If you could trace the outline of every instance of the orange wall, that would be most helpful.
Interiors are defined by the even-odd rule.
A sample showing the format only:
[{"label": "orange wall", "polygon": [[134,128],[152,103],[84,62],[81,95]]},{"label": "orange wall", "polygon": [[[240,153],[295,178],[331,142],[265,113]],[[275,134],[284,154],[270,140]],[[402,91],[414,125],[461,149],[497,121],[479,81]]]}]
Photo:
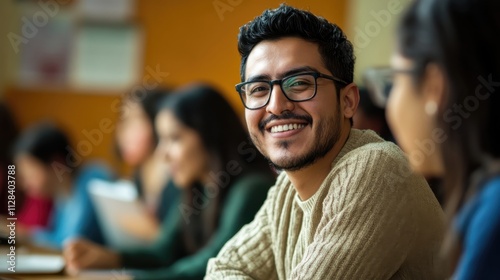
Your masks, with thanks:
[{"label": "orange wall", "polygon": [[[239,27],[262,13],[265,9],[278,7],[284,0],[225,0],[175,1],[152,0],[139,2],[139,19],[145,25],[146,39],[145,66],[153,66],[159,65],[162,70],[170,73],[166,81],[177,85],[196,80],[203,80],[213,82],[224,90],[232,104],[241,109],[243,108],[234,89],[234,85],[239,82],[239,63],[240,59],[237,49],[237,36]],[[307,9],[343,27],[344,26],[347,0],[330,0],[305,1],[292,0],[286,2],[295,7]],[[220,15],[214,7],[214,3],[229,8]],[[230,3],[239,4],[232,7]]]},{"label": "orange wall", "polygon": [[114,94],[90,92],[68,92],[63,90],[45,89],[25,89],[12,87],[7,89],[5,98],[15,116],[18,125],[22,128],[36,121],[45,120],[55,121],[69,134],[75,150],[83,161],[95,158],[103,158],[120,171],[124,171],[123,166],[119,165],[114,150],[114,124],[117,118],[116,102],[120,100],[119,92]]},{"label": "orange wall", "polygon": [[[234,89],[234,84],[239,83],[239,55],[236,48],[238,28],[258,15],[265,9],[277,7],[284,0],[257,1],[245,0],[187,1],[137,0],[138,9],[137,20],[144,30],[145,35],[144,58],[144,69],[157,67],[163,72],[170,73],[163,82],[174,86],[197,80],[212,82],[223,90],[232,104],[241,112],[243,108]],[[42,119],[53,119],[67,128],[75,145],[90,142],[83,132],[101,128],[99,123],[105,119],[116,120],[116,110],[112,110],[113,104],[124,92],[95,93],[61,89],[24,89],[17,87],[9,87],[4,97],[11,107],[21,127]],[[347,0],[333,0],[309,1],[305,5],[302,1],[294,0],[287,3],[300,8],[305,8],[343,27],[346,20]],[[92,151],[83,158],[103,157],[121,170],[113,156],[113,132],[105,133],[101,142],[92,146]],[[221,14],[216,11],[214,3],[228,9]]]}]

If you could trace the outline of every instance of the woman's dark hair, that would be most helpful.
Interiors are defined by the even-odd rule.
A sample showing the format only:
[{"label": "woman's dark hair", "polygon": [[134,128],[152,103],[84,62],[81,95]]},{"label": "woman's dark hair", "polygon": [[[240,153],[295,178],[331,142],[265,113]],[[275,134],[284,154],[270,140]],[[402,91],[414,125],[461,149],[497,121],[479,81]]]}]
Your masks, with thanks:
[{"label": "woman's dark hair", "polygon": [[[130,102],[138,105],[143,110],[146,115],[153,132],[153,143],[151,143],[153,147],[156,147],[158,143],[158,135],[154,127],[155,118],[159,110],[159,104],[161,104],[164,99],[168,98],[171,90],[167,88],[162,88],[161,87],[141,92],[132,92],[124,96],[122,102],[123,106]],[[144,197],[144,192],[140,172],[140,167],[134,171],[133,180],[137,188],[138,193],[140,197]],[[115,146],[115,151],[117,155],[121,160],[122,157],[121,152],[117,144]],[[127,109],[122,107],[122,114],[127,114]],[[158,216],[162,216],[160,213]]]},{"label": "woman's dark hair", "polygon": [[[11,112],[6,104],[0,102],[0,130],[2,135],[0,138],[0,168],[3,170],[7,170],[8,166],[13,164],[12,153],[12,148],[18,133],[17,125]],[[8,215],[8,184],[7,180],[3,180],[0,183],[0,202],[2,205],[0,208],[0,215]],[[20,209],[24,200],[24,196],[22,192],[18,191],[20,192],[16,192],[16,204],[19,210]]]},{"label": "woman's dark hair", "polygon": [[[266,40],[277,40],[286,37],[297,37],[317,44],[325,66],[333,75],[349,83],[353,81],[354,64],[355,60],[353,52],[353,46],[341,29],[335,24],[329,22],[325,19],[317,16],[308,11],[297,9],[282,3],[278,8],[265,10],[262,14],[240,28],[238,39],[238,49],[241,56],[241,67],[240,72],[242,83],[245,79],[245,70],[248,57],[254,47],[259,43]],[[346,85],[336,82],[337,90],[338,90]]]},{"label": "woman's dark hair", "polygon": [[17,136],[18,132],[17,126],[15,122],[12,114],[8,107],[4,103],[0,103],[0,130],[2,133],[2,137],[0,137],[0,163],[7,164],[11,164],[11,160],[12,160],[11,156],[12,146]]},{"label": "woman's dark hair", "polygon": [[[218,226],[218,219],[223,202],[232,185],[240,176],[253,172],[259,172],[264,176],[268,174],[272,176],[269,164],[252,144],[237,115],[218,90],[208,85],[196,84],[181,89],[162,103],[160,111],[167,110],[173,114],[181,123],[197,132],[209,156],[211,173],[215,175],[225,171],[230,181],[223,185],[218,187],[218,194],[208,204],[207,208],[201,209],[201,214],[191,216],[192,219],[189,224],[185,224],[184,233],[189,251],[194,252],[198,250],[206,244]],[[193,193],[197,191],[203,191],[200,181],[185,192],[183,202],[190,207],[197,208],[193,204]],[[225,169],[229,162],[237,162],[242,171],[234,176],[230,176]]]},{"label": "woman's dark hair", "polygon": [[31,126],[24,131],[17,140],[14,147],[14,157],[21,155],[30,155],[46,165],[51,165],[51,163],[55,161],[64,162],[70,152],[70,143],[65,133],[53,123],[49,122],[40,122]]},{"label": "woman's dark hair", "polygon": [[[149,122],[152,128],[154,128],[154,121],[159,109],[159,105],[162,101],[162,100],[168,96],[171,90],[166,88],[157,88],[145,91],[140,93],[136,92],[132,92],[129,94],[125,95],[122,101],[125,105],[128,101],[139,105],[146,115]],[[158,141],[158,137],[155,131],[154,133],[154,145],[156,145]],[[123,113],[126,113],[126,110],[124,109]]]},{"label": "woman's dark hair", "polygon": [[[500,160],[500,95],[497,91],[500,79],[500,41],[497,36],[500,32],[500,18],[498,14],[500,7],[500,0],[420,0],[413,3],[401,21],[398,31],[398,49],[401,55],[414,62],[413,80],[417,86],[424,76],[426,68],[430,63],[435,64],[443,71],[446,81],[444,104],[438,110],[438,125],[447,134],[447,140],[441,146],[443,160],[445,165],[444,184],[446,209],[450,223],[452,218],[485,181],[495,174],[499,174],[500,170],[491,170],[492,162]],[[450,233],[443,247],[453,270],[457,256],[458,241],[455,234]],[[463,112],[458,114],[457,107]]]}]

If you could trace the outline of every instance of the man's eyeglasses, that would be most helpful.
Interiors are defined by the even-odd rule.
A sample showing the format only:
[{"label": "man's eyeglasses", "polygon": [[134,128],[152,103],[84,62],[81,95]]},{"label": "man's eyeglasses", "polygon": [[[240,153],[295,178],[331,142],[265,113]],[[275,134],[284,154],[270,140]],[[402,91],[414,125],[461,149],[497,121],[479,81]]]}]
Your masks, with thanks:
[{"label": "man's eyeglasses", "polygon": [[315,97],[317,90],[317,78],[324,78],[347,85],[348,83],[338,78],[320,73],[316,72],[306,72],[288,76],[279,80],[274,80],[270,81],[262,80],[243,82],[236,85],[236,89],[244,105],[247,109],[254,110],[262,108],[268,104],[271,96],[272,90],[275,84],[280,85],[281,90],[289,101],[300,102],[310,100]]}]

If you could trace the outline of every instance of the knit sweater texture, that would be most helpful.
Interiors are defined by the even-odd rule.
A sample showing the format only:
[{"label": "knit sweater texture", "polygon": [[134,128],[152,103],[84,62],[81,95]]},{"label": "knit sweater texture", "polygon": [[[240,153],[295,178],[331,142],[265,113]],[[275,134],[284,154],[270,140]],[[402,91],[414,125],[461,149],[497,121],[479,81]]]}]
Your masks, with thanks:
[{"label": "knit sweater texture", "polygon": [[251,223],[245,226],[222,248],[217,257],[210,260],[205,279],[403,279],[441,279],[437,259],[439,249],[445,229],[443,211],[424,178],[413,174],[403,153],[395,144],[383,140],[373,132],[352,129],[348,139],[333,163],[331,170],[316,193],[306,201],[301,200],[285,172],[278,177],[275,185],[269,191],[266,201]]}]

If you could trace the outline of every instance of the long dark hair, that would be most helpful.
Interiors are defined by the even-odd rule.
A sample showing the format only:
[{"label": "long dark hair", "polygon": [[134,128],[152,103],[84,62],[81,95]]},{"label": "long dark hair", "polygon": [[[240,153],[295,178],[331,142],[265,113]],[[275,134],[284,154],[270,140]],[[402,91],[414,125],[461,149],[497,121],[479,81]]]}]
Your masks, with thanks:
[{"label": "long dark hair", "polygon": [[[13,145],[18,134],[18,130],[17,125],[11,112],[7,105],[1,102],[0,103],[0,130],[2,134],[0,138],[0,168],[6,171],[8,166],[13,164],[12,153]],[[8,180],[0,175],[2,182],[0,182],[0,202],[2,205],[0,208],[0,215],[7,215],[8,204],[7,199],[9,194],[8,191]],[[21,208],[24,196],[22,192],[16,192],[16,204],[19,210]],[[6,173],[2,175],[5,176]]]},{"label": "long dark hair", "polygon": [[[74,150],[71,146],[70,141],[66,133],[61,127],[50,121],[43,121],[33,124],[21,133],[21,134],[14,144],[13,156],[17,157],[21,155],[28,155],[38,160],[44,165],[51,168],[56,173],[60,180],[67,180],[71,181],[77,175],[80,170],[80,164],[73,163],[70,159],[74,154]],[[59,177],[63,175],[57,174],[56,165],[53,164],[61,164],[70,170],[72,172],[63,172],[63,174],[68,173],[66,177]]]},{"label": "long dark hair", "polygon": [[16,141],[14,148],[14,157],[24,154],[30,155],[35,158],[45,165],[49,165],[55,161],[60,161],[64,162],[71,151],[70,146],[70,142],[65,132],[54,123],[47,121],[41,121],[43,122],[35,123],[24,131],[22,133]]},{"label": "long dark hair", "polygon": [[[243,175],[253,172],[258,172],[264,175],[273,176],[268,163],[258,152],[249,139],[237,115],[218,90],[211,86],[204,84],[195,84],[179,89],[177,93],[170,96],[161,106],[161,111],[166,110],[170,111],[181,123],[197,132],[210,158],[209,166],[214,175],[224,171],[228,163],[237,162],[243,172],[229,177],[229,182],[223,186],[219,186],[217,195],[211,199],[206,208],[200,209],[200,214],[191,216],[190,223],[183,223],[184,233],[188,253],[193,253],[197,251],[207,243],[217,228],[222,204],[232,185]],[[193,194],[197,192],[203,192],[203,187],[199,181],[185,191],[183,197],[183,204],[195,209]]]},{"label": "long dark hair", "polygon": [[[153,133],[153,140],[151,144],[152,147],[156,147],[158,143],[158,135],[154,127],[155,118],[159,110],[159,104],[161,104],[164,99],[168,98],[171,91],[169,88],[163,87],[158,87],[153,89],[140,92],[131,92],[123,96],[121,114],[120,118],[123,118],[127,113],[126,103],[130,103],[137,104],[144,112]],[[140,172],[142,166],[138,166],[134,171],[132,178],[137,189],[139,196],[143,198],[144,196],[144,188],[142,184]],[[122,159],[122,154],[115,139],[115,152],[119,159]],[[157,211],[157,217],[163,218],[163,214],[161,204]]]},{"label": "long dark hair", "polygon": [[12,150],[12,146],[18,134],[18,130],[17,125],[12,114],[10,110],[6,104],[0,102],[0,129],[2,132],[2,137],[0,137],[0,163],[7,164],[11,164],[12,158],[11,152]]},{"label": "long dark hair", "polygon": [[[437,124],[447,134],[447,141],[440,146],[445,167],[444,182],[446,210],[450,222],[460,209],[485,181],[495,174],[499,174],[500,170],[492,170],[493,162],[500,159],[500,94],[495,92],[500,80],[500,41],[497,36],[500,32],[500,18],[498,14],[500,4],[499,0],[420,0],[413,3],[403,18],[398,31],[398,45],[400,54],[414,61],[415,65],[413,77],[417,86],[424,76],[426,67],[430,63],[436,64],[445,74],[446,84],[444,104],[439,108]],[[461,243],[451,229],[442,248],[453,270],[460,254],[457,249]],[[462,106],[466,114],[458,114],[452,110],[455,106]]]},{"label": "long dark hair", "polygon": [[158,142],[158,137],[154,128],[154,121],[157,114],[159,110],[159,105],[165,97],[166,98],[170,93],[172,91],[168,88],[159,87],[150,90],[146,90],[142,92],[131,92],[123,96],[122,102],[121,119],[127,112],[127,108],[124,108],[128,102],[136,104],[143,110],[151,127],[154,134],[154,141],[153,145],[156,146]]}]

